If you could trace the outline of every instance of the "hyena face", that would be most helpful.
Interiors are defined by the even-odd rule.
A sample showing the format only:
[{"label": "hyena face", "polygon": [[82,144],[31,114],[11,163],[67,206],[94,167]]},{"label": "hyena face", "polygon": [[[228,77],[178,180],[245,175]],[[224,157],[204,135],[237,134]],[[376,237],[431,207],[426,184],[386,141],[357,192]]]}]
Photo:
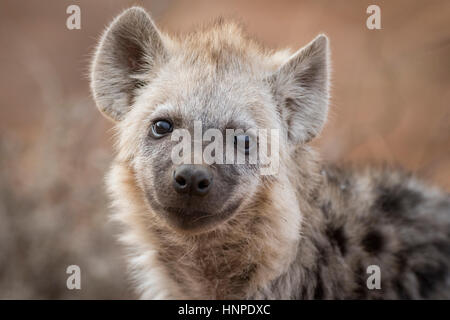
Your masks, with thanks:
[{"label": "hyena face", "polygon": [[[195,162],[195,142],[188,140],[191,150],[182,150],[189,155],[183,163],[174,162],[173,151],[179,143],[173,138],[177,131],[186,130],[193,141],[201,129],[200,137],[210,129],[218,130],[223,138],[221,145],[224,159],[227,146],[226,130],[235,129],[244,132],[252,128],[277,128],[276,115],[269,111],[258,116],[256,108],[272,110],[268,89],[262,82],[245,75],[236,78],[229,72],[220,74],[215,70],[203,70],[200,65],[195,66],[181,59],[161,67],[160,73],[152,80],[151,86],[136,99],[135,109],[123,120],[124,130],[121,134],[125,137],[125,131],[132,127],[136,128],[131,137],[137,144],[133,164],[139,182],[152,209],[159,214],[167,218],[170,224],[178,229],[194,231],[211,227],[231,216],[243,204],[245,199],[251,198],[260,183],[259,165],[246,163],[242,164],[232,163],[228,164],[206,163],[201,155],[210,142],[200,140],[200,161]],[[232,137],[233,153],[237,161],[237,153],[244,151],[234,147],[234,137]]]},{"label": "hyena face", "polygon": [[[115,19],[102,38],[95,57],[92,70],[92,90],[99,109],[118,124],[118,161],[126,164],[133,170],[139,188],[152,210],[164,218],[175,229],[186,232],[200,232],[214,228],[250,203],[253,196],[273,177],[261,176],[260,171],[261,162],[250,163],[248,154],[244,163],[212,163],[203,161],[202,153],[210,142],[199,141],[198,128],[205,134],[210,128],[222,133],[223,140],[218,143],[224,147],[213,151],[215,157],[219,151],[226,158],[227,147],[232,144],[234,158],[238,160],[238,153],[249,153],[253,147],[259,148],[257,137],[252,135],[254,129],[279,130],[278,149],[286,158],[292,145],[307,142],[319,132],[326,118],[328,93],[327,52],[327,38],[321,35],[306,47],[290,57],[284,52],[268,53],[244,36],[236,25],[218,22],[211,27],[180,38],[170,37],[161,33],[144,10],[133,7]],[[191,150],[183,150],[184,163],[176,163],[173,159],[173,150],[179,143],[173,136],[182,129],[189,133],[194,141]],[[195,161],[195,143],[200,143],[201,161]],[[227,129],[243,130],[231,137],[227,133]],[[289,175],[282,165],[276,174]]]}]

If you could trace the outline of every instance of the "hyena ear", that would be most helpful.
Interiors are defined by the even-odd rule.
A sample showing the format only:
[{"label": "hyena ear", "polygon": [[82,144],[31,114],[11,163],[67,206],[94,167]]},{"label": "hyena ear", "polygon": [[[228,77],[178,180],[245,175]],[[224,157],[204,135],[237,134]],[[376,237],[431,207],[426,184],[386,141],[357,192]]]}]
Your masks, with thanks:
[{"label": "hyena ear", "polygon": [[320,133],[326,121],[328,110],[329,86],[329,59],[328,38],[324,35],[319,35],[311,42],[306,46],[298,51],[273,74],[270,81],[279,109],[280,114],[287,129],[288,138],[295,143],[307,142]]},{"label": "hyena ear", "polygon": [[91,70],[91,89],[97,105],[101,112],[109,118],[115,121],[121,121],[133,103],[137,89],[146,85],[147,80],[155,70],[157,65],[163,62],[166,55],[160,33],[149,16],[144,9],[137,7],[132,7],[114,19],[103,35],[96,51]]}]

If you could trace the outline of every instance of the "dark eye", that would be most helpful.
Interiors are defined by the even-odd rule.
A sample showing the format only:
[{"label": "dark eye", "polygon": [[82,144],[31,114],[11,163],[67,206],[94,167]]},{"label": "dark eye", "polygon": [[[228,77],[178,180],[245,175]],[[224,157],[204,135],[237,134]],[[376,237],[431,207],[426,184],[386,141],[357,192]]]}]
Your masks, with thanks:
[{"label": "dark eye", "polygon": [[159,120],[155,122],[154,122],[151,128],[153,137],[158,138],[160,138],[167,134],[171,133],[173,131],[173,127],[172,123],[166,120]]},{"label": "dark eye", "polygon": [[248,155],[253,146],[253,144],[249,136],[247,135],[238,135],[234,137],[234,143],[237,148],[243,148],[242,151],[244,151],[246,155]]}]

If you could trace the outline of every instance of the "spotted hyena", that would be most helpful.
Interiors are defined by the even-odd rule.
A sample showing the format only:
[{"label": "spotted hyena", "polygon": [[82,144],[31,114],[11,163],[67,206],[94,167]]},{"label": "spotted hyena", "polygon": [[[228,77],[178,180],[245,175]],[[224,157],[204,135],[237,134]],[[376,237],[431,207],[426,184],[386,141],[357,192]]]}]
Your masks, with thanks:
[{"label": "spotted hyena", "polygon": [[[92,64],[91,87],[97,105],[101,112],[115,122],[117,154],[107,179],[115,210],[114,217],[125,227],[121,238],[129,250],[129,262],[137,289],[143,298],[234,299],[398,299],[450,298],[450,197],[436,188],[430,187],[403,171],[386,168],[371,169],[341,168],[323,164],[309,142],[321,132],[327,118],[329,91],[329,52],[327,36],[321,35],[295,53],[268,50],[244,34],[239,25],[220,19],[189,34],[170,36],[159,31],[147,13],[142,8],[131,8],[116,18],[103,34]],[[200,121],[202,129],[214,128],[224,132],[228,129],[267,128],[279,130],[279,165],[275,174],[262,175],[259,170],[262,164],[174,163],[171,152],[178,142],[171,138],[178,128],[193,133],[195,121]],[[374,288],[368,285],[371,265],[379,268],[379,285]],[[244,140],[244,147],[235,151],[245,153],[250,144],[245,134],[234,136],[234,142]]]}]

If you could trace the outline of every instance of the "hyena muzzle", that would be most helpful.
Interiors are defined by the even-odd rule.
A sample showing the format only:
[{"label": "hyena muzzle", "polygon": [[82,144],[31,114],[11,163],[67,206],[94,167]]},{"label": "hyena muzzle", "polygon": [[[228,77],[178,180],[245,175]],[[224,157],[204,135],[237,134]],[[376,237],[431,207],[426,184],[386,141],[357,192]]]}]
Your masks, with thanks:
[{"label": "hyena muzzle", "polygon": [[[130,8],[117,17],[102,36],[92,64],[91,85],[94,98],[101,112],[115,122],[117,154],[107,179],[115,210],[114,217],[125,227],[121,238],[131,252],[129,261],[137,289],[143,298],[229,299],[403,299],[450,298],[450,196],[441,191],[428,186],[406,173],[388,168],[368,169],[344,169],[323,164],[308,143],[321,132],[327,118],[329,91],[329,50],[327,37],[321,34],[305,47],[292,54],[287,51],[270,51],[246,36],[238,25],[220,19],[189,34],[170,36],[158,30],[148,14],[141,8]],[[173,150],[180,142],[173,137],[182,130],[194,137],[192,144],[203,150],[209,146],[204,136],[197,137],[195,123],[206,134],[211,128],[227,137],[227,130],[234,129],[231,139],[221,139],[214,134],[214,160],[231,145],[233,155],[244,154],[244,163],[224,163],[201,160],[175,163]],[[263,141],[248,134],[250,128],[279,130],[276,144],[266,138],[267,150],[277,154],[279,161],[274,174],[261,174],[262,161],[248,162],[250,149],[264,147]],[[186,161],[196,157],[195,146],[180,153]]]}]

